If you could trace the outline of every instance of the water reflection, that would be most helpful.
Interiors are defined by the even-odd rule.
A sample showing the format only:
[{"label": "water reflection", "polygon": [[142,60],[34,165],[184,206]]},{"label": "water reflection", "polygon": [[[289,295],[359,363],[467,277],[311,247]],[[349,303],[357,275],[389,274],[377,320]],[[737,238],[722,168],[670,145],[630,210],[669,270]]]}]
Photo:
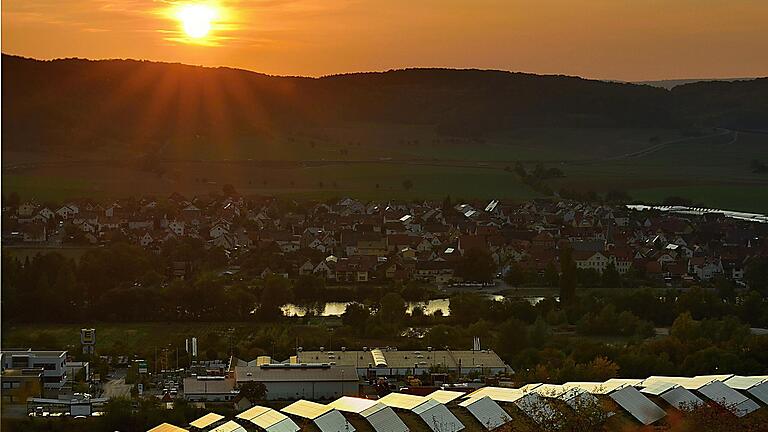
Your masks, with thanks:
[{"label": "water reflection", "polygon": [[[307,306],[306,305],[286,304],[281,309],[284,316],[295,316],[302,317],[307,315],[308,311],[312,311],[312,314],[316,316],[340,316],[345,312],[348,305],[355,302],[327,302],[325,303]],[[407,313],[410,314],[415,307],[423,307],[425,315],[433,315],[436,311],[440,310],[444,316],[450,315],[450,298],[443,298],[420,302],[407,302]],[[532,305],[536,305],[546,297],[534,296],[526,297],[513,297],[527,301]],[[506,297],[499,295],[490,295],[489,298],[495,301],[503,301]]]}]

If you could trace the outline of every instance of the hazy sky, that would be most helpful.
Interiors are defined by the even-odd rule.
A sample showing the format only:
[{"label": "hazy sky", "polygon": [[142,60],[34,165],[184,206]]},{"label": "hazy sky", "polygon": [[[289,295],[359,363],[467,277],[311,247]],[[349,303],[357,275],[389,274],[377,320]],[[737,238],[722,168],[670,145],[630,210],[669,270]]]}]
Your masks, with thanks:
[{"label": "hazy sky", "polygon": [[[237,67],[273,74],[290,75],[314,75],[408,67],[486,68],[539,73],[558,73],[604,79],[639,80],[686,78],[768,76],[768,0],[306,0],[220,0],[216,1],[150,0],[2,0],[2,51],[37,58],[79,57],[96,58],[130,58]],[[214,3],[219,13],[210,35],[195,45],[185,40],[171,9],[185,3]]]}]

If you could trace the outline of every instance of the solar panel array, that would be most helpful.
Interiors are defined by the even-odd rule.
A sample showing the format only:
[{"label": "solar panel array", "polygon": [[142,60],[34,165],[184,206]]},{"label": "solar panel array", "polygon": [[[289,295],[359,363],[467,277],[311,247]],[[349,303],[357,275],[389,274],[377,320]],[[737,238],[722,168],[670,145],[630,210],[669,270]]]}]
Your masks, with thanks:
[{"label": "solar panel array", "polygon": [[260,428],[268,432],[296,432],[301,430],[295,422],[285,415],[273,409],[260,406],[255,406],[235,416],[242,420],[248,421]]},{"label": "solar panel array", "polygon": [[283,413],[311,420],[319,428],[321,432],[337,432],[341,431],[354,432],[355,429],[338,410],[329,406],[306,400],[299,400],[281,410]]},{"label": "solar panel array", "polygon": [[392,408],[376,401],[367,399],[344,396],[327,405],[338,410],[338,411],[357,414],[363,417],[373,428],[377,432],[408,432],[408,429],[404,422],[396,415]]},{"label": "solar panel array", "polygon": [[[645,379],[611,379],[604,382],[569,382],[561,385],[551,384],[529,384],[519,388],[485,386],[468,394],[440,389],[425,397],[393,392],[377,400],[373,400],[344,396],[326,405],[304,400],[298,401],[282,409],[287,414],[312,420],[322,432],[355,431],[341,412],[362,416],[376,432],[408,432],[408,427],[392,408],[408,411],[420,417],[432,431],[459,431],[466,428],[445,405],[450,404],[465,409],[487,429],[491,430],[513,420],[501,404],[517,410],[539,424],[543,424],[564,413],[551,402],[557,398],[575,410],[606,399],[612,400],[629,415],[645,426],[652,424],[667,416],[660,404],[685,411],[696,406],[702,406],[706,400],[719,404],[741,418],[761,408],[757,401],[768,404],[768,376],[705,375],[693,377],[652,376]],[[297,432],[301,429],[286,415],[268,407],[256,406],[235,416],[241,423],[246,421],[268,432]],[[211,412],[190,423],[190,427],[209,432],[245,432],[245,427],[231,420],[217,426],[225,418]],[[164,422],[147,432],[189,432],[185,429]]]},{"label": "solar panel array", "polygon": [[486,429],[491,430],[511,421],[511,417],[497,403],[487,396],[477,398],[471,398],[461,402],[459,406],[466,408]]}]

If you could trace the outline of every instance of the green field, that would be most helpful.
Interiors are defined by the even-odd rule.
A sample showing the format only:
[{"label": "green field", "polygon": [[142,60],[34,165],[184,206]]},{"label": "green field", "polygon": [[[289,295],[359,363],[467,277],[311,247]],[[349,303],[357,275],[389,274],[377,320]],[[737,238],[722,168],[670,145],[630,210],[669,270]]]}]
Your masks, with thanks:
[{"label": "green field", "polygon": [[[768,211],[768,175],[751,173],[749,165],[752,160],[768,161],[768,135],[741,132],[736,135],[719,131],[703,131],[703,136],[683,139],[679,131],[654,129],[521,129],[476,140],[439,137],[432,129],[424,126],[380,127],[373,124],[353,127],[305,131],[288,136],[256,137],[251,145],[212,145],[201,142],[171,145],[164,148],[159,166],[164,170],[162,175],[141,170],[131,161],[64,161],[10,168],[9,162],[28,163],[35,158],[29,154],[4,153],[2,193],[17,192],[25,199],[60,200],[75,197],[117,197],[147,195],[166,195],[175,191],[192,195],[220,191],[223,184],[231,184],[242,193],[318,199],[347,196],[363,199],[437,199],[450,195],[454,198],[507,198],[521,201],[540,196],[513,173],[505,170],[520,160],[530,169],[536,160],[560,168],[567,177],[546,181],[555,190],[564,188],[603,193],[616,189],[626,190],[635,199],[656,202],[673,195],[683,196],[705,206],[760,212]],[[655,142],[664,144],[658,151],[627,158],[629,154],[653,147]],[[409,179],[414,186],[407,190],[402,183]]]}]

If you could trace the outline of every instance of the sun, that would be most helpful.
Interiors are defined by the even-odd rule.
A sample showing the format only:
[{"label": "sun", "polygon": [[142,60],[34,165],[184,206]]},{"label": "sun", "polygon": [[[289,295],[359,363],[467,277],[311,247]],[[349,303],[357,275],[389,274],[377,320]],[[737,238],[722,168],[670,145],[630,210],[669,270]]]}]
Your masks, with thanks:
[{"label": "sun", "polygon": [[177,17],[184,31],[190,38],[197,39],[205,37],[211,30],[213,21],[217,18],[217,10],[209,5],[201,4],[189,4],[180,7],[177,14]]}]

